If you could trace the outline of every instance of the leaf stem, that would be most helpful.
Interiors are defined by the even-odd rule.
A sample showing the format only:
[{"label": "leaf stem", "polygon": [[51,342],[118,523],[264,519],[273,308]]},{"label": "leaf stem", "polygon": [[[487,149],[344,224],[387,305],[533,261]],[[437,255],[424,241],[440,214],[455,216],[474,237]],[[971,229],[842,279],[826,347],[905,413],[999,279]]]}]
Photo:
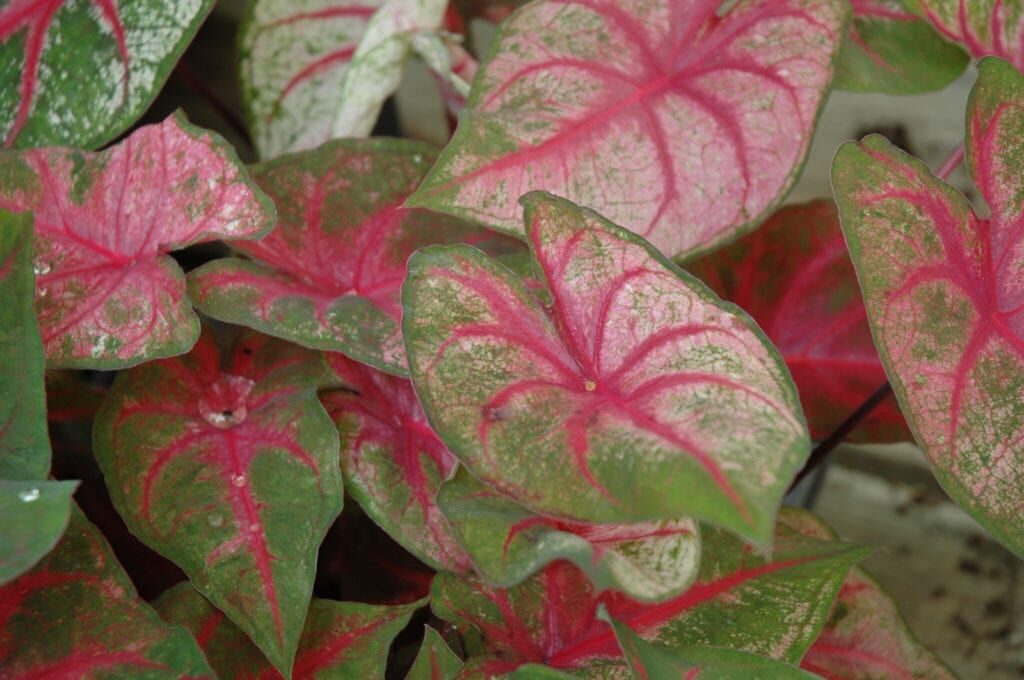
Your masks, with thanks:
[{"label": "leaf stem", "polygon": [[824,439],[817,444],[812,451],[805,466],[797,475],[789,489],[792,489],[825,460],[863,420],[869,416],[882,402],[892,394],[891,384],[887,381],[875,390],[867,399]]},{"label": "leaf stem", "polygon": [[965,147],[964,143],[960,143],[956,149],[949,156],[936,173],[937,177],[943,180],[947,180],[949,176],[953,173],[963,160],[965,153]]}]

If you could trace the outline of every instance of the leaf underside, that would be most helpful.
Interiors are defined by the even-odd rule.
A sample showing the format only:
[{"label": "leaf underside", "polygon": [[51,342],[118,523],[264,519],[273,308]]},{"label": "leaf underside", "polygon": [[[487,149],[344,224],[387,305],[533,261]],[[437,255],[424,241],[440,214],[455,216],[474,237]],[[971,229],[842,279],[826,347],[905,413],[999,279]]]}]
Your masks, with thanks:
[{"label": "leaf underside", "polygon": [[609,219],[645,237],[668,256],[687,256],[713,248],[750,229],[787,193],[800,171],[834,71],[833,63],[846,29],[847,5],[839,0],[742,0],[719,18],[719,0],[545,0],[524,6],[504,24],[476,78],[456,134],[410,204],[470,218],[503,231],[523,236],[519,197],[532,190],[546,190],[595,209]]},{"label": "leaf underside", "polygon": [[404,333],[414,385],[432,425],[451,450],[476,477],[534,511],[572,521],[614,523],[692,516],[714,522],[765,544],[770,539],[775,509],[810,447],[795,391],[780,357],[749,318],[672,265],[641,239],[570,203],[538,192],[527,197],[527,220],[533,253],[554,302],[546,309],[521,279],[477,250],[463,246],[424,249],[412,257],[403,293]]}]

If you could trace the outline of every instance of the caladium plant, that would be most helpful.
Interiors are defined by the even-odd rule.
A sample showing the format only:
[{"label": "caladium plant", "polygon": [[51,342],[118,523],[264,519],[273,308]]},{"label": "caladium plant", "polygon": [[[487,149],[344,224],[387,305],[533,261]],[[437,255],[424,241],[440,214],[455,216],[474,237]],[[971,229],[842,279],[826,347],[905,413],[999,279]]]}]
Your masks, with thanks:
[{"label": "caladium plant", "polygon": [[[473,679],[790,678],[950,680],[955,675],[912,636],[883,587],[856,566],[871,547],[841,542],[815,515],[779,506],[840,442],[918,441],[944,487],[997,538],[1024,555],[1022,309],[1020,243],[1024,228],[1024,80],[1020,38],[1024,5],[1012,0],[254,0],[243,20],[221,2],[194,55],[202,60],[215,37],[239,28],[241,97],[258,163],[247,168],[220,135],[190,125],[182,114],[131,130],[214,4],[208,0],[0,0],[0,136],[0,259],[0,677]],[[945,179],[965,156],[985,212],[879,136],[840,148],[832,175],[836,200],[781,206],[799,176],[830,88],[902,94],[938,90],[961,75],[972,56],[984,59],[968,108],[967,140],[936,173]],[[444,148],[424,144],[381,110],[404,78],[411,89],[440,86],[449,118],[423,121]],[[200,107],[169,87],[145,118],[150,124],[178,106],[218,112],[245,139],[227,88],[213,70],[181,77],[205,100]],[[488,46],[479,20],[500,24]],[[414,54],[429,71],[404,68]]]}]

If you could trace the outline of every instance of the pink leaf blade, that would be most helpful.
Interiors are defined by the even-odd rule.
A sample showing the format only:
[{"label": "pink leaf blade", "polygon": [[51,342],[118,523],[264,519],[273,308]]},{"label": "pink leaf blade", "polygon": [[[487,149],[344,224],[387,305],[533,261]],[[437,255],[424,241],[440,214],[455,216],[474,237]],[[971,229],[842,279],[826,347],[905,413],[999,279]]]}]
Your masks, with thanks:
[{"label": "pink leaf blade", "polygon": [[121,375],[96,418],[95,451],[116,508],[136,536],[183,568],[197,587],[247,633],[278,669],[290,670],[311,593],[317,547],[342,506],[337,433],[314,394],[319,367],[316,358],[299,349],[250,335],[236,342],[233,357],[222,359],[211,337],[203,337],[188,356],[150,363]]},{"label": "pink leaf blade", "polygon": [[235,153],[223,139],[192,126],[179,114],[157,125],[142,127],[120,144],[95,154],[54,147],[0,153],[0,168],[11,179],[0,191],[0,206],[14,210],[32,209],[36,216],[34,267],[37,273],[36,307],[47,358],[51,366],[103,369],[119,368],[188,351],[198,336],[199,324],[185,295],[185,277],[176,263],[165,254],[171,250],[220,238],[260,238],[274,224],[274,208],[269,199],[250,182]]},{"label": "pink leaf blade", "polygon": [[[750,319],[680,271],[639,238],[566,201],[538,193],[527,198],[531,245],[552,293],[553,306],[545,308],[519,277],[470,247],[428,248],[413,256],[403,294],[405,338],[414,385],[432,425],[453,452],[481,482],[540,513],[575,522],[616,523],[695,516],[726,526],[756,541],[769,540],[776,503],[810,447],[795,392],[781,359]],[[636,461],[623,474],[623,455]],[[625,273],[646,272],[635,281]],[[736,414],[747,414],[741,426]]]},{"label": "pink leaf blade", "polygon": [[[746,1],[719,18],[714,3],[615,3],[547,0],[519,10],[504,26],[488,61],[480,69],[456,135],[409,204],[469,218],[514,235],[523,235],[518,196],[540,188],[589,206],[646,238],[670,256],[688,256],[711,249],[752,228],[788,191],[802,164],[846,24],[846,4],[824,0]],[[751,103],[765,92],[771,92],[769,105],[759,108]],[[604,44],[618,46],[612,55]]]}]

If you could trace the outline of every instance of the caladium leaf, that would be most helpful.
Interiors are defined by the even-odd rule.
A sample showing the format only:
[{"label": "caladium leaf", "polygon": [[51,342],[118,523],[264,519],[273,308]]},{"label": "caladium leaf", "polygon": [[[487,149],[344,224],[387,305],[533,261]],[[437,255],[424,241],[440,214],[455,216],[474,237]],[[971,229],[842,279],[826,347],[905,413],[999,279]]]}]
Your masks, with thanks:
[{"label": "caladium leaf", "polygon": [[806,156],[818,114],[833,76],[833,62],[846,29],[848,5],[840,0],[743,0],[719,17],[719,0],[659,0],[654,2],[597,0],[545,0],[524,6],[505,23],[477,77],[456,134],[410,203],[476,220],[509,233],[523,235],[519,196],[541,188],[588,206],[646,238],[669,256],[689,255],[712,248],[755,226],[792,186]]},{"label": "caladium leaf", "polygon": [[843,227],[862,286],[876,344],[906,419],[944,489],[998,539],[1020,555],[1024,555],[1024,521],[1018,501],[1024,491],[1024,410],[1020,407],[1024,386],[1024,293],[1018,281],[1024,258],[1021,241],[1024,187],[1018,165],[1024,146],[1024,77],[1006,62],[991,58],[983,60],[968,109],[967,158],[972,177],[992,212],[986,219],[975,215],[967,198],[929,173],[924,165],[877,136],[839,148],[833,170],[833,182]]},{"label": "caladium leaf", "polygon": [[127,677],[148,679],[215,678],[194,639],[184,630],[164,624],[155,612],[137,596],[130,579],[117,562],[105,539],[77,508],[73,508],[69,528],[56,548],[35,568],[0,588],[0,665],[6,678],[72,678]]},{"label": "caladium leaf", "polygon": [[12,580],[32,567],[55,546],[67,527],[72,503],[71,497],[78,485],[75,481],[12,481],[0,480],[0,516],[3,520],[0,524],[0,585]]},{"label": "caladium leaf", "polygon": [[406,676],[406,680],[453,680],[460,672],[463,665],[462,661],[450,648],[439,633],[431,627],[425,626],[424,637],[420,650],[416,657],[412,666]]},{"label": "caladium leaf", "polygon": [[942,89],[963,73],[969,61],[967,53],[945,39],[924,19],[906,10],[902,0],[850,0],[853,7],[853,18],[847,40],[843,47],[837,68],[836,87],[844,90],[898,94],[913,94]]},{"label": "caladium leaf", "polygon": [[[873,342],[856,276],[832,200],[783,207],[753,233],[719,251],[686,266],[718,294],[749,312],[780,350],[797,385],[812,437],[819,440],[828,435],[887,379]],[[851,440],[885,442],[907,440],[910,436],[895,400],[889,399],[877,409],[850,435]]]},{"label": "caladium leaf", "polygon": [[1014,0],[903,0],[907,8],[929,20],[936,29],[947,38],[962,45],[973,56],[977,58],[992,55],[1006,59],[1019,68],[1024,67],[1024,4]]},{"label": "caladium leaf", "polygon": [[148,108],[215,2],[211,0],[178,0],[172,4],[153,0],[116,1],[111,0],[8,0],[0,9],[0,137],[4,146],[33,147],[59,145],[87,148],[99,147],[124,131]]},{"label": "caladium leaf", "polygon": [[0,479],[18,480],[43,479],[49,474],[51,456],[47,428],[44,380],[45,362],[33,305],[35,284],[32,263],[32,214],[13,214],[0,209],[0,334],[0,389]]},{"label": "caladium leaf", "polygon": [[588,581],[568,562],[554,562],[539,575],[510,590],[495,589],[472,579],[443,573],[435,577],[431,605],[436,614],[466,631],[481,634],[481,656],[487,657],[491,674],[507,673],[529,662],[582,674],[611,677],[617,667],[624,672],[624,664],[612,630],[596,616],[600,606],[648,640],[676,649],[699,645],[721,646],[763,655],[790,663],[798,662],[824,625],[834,598],[850,567],[867,554],[865,548],[806,538],[785,527],[779,527],[773,558],[765,559],[722,530],[709,529],[704,532],[705,551],[699,581],[681,596],[658,604],[641,603],[616,593],[595,594]]},{"label": "caladium leaf", "polygon": [[480,242],[487,233],[454,219],[399,207],[423,176],[435,156],[431,147],[412,141],[377,139],[335,141],[309,152],[290,155],[254,168],[254,178],[281,207],[280,225],[261,241],[231,243],[235,248],[255,261],[232,258],[211,262],[190,274],[190,295],[199,308],[211,317],[251,327],[310,347],[344,352],[353,358],[392,373],[403,375],[407,372],[399,325],[401,310],[399,295],[407,258],[416,249],[433,243]]},{"label": "caladium leaf", "polygon": [[341,103],[340,94],[346,72],[369,20],[385,0],[254,0],[240,30],[240,69],[244,101],[257,149],[263,159],[273,158],[287,152],[313,148],[331,139],[332,123]]},{"label": "caladium leaf", "polygon": [[794,667],[769,658],[731,649],[711,647],[691,647],[675,650],[647,642],[627,626],[609,617],[603,610],[598,617],[608,622],[612,627],[619,645],[635,677],[644,680],[694,680],[703,676],[717,680],[808,680],[818,677]]},{"label": "caladium leaf", "polygon": [[575,521],[614,523],[692,516],[714,522],[761,543],[769,542],[777,505],[810,448],[796,394],[781,359],[747,315],[720,300],[636,236],[567,201],[536,191],[525,198],[530,245],[554,302],[549,309],[510,271],[470,247],[427,248],[412,256],[403,293],[403,329],[414,385],[433,427],[474,476],[537,512]]},{"label": "caladium leaf", "polygon": [[457,462],[428,424],[409,381],[382,373],[335,352],[325,356],[329,370],[345,388],[322,392],[321,400],[338,428],[341,441],[341,463],[346,489],[370,517],[401,545],[433,568],[459,572],[469,570],[469,560],[435,502],[441,483],[452,475]]},{"label": "caladium leaf", "polygon": [[342,501],[337,432],[315,396],[317,360],[309,351],[255,335],[242,337],[224,361],[211,337],[203,336],[189,355],[146,364],[119,375],[95,422],[94,447],[114,504],[131,531],[150,547],[177,563],[189,576],[193,584],[250,636],[276,667],[288,674],[299,640],[313,586],[317,549],[331,523],[340,512]]},{"label": "caladium leaf", "polygon": [[[953,674],[915,639],[903,620],[896,604],[883,590],[880,585],[859,567],[854,567],[840,591],[827,624],[802,661],[804,668],[826,678],[837,680],[871,680],[882,677],[922,680],[953,680]],[[806,511],[785,507],[780,515],[781,522],[805,535],[826,540],[835,538],[834,532],[818,518]]]},{"label": "caladium leaf", "polygon": [[[311,680],[315,678],[377,679],[383,680],[390,646],[395,637],[407,624],[414,611],[423,606],[423,602],[397,606],[382,606],[314,599],[311,604],[291,676],[292,680]],[[166,592],[153,604],[165,621],[187,628],[197,640],[220,680],[280,680],[281,674],[267,663],[260,652],[226,616],[188,584],[183,583]]]},{"label": "caladium leaf", "polygon": [[571,561],[590,579],[596,590],[618,590],[637,599],[649,601],[664,600],[680,593],[697,577],[700,560],[700,542],[698,524],[691,519],[661,520],[630,524],[580,524],[538,515],[478,482],[461,468],[451,481],[442,486],[438,503],[473,562],[476,572],[489,584],[507,588],[518,584],[550,562],[562,559]]},{"label": "caladium leaf", "polygon": [[273,205],[249,180],[230,146],[220,136],[190,126],[180,113],[157,125],[140,128],[119,145],[95,154],[60,148],[0,152],[0,208],[35,211],[36,310],[46,354],[51,366],[103,369],[118,368],[187,351],[197,339],[200,325],[186,297],[183,272],[166,253],[192,244],[223,238],[258,238],[273,226]]}]

